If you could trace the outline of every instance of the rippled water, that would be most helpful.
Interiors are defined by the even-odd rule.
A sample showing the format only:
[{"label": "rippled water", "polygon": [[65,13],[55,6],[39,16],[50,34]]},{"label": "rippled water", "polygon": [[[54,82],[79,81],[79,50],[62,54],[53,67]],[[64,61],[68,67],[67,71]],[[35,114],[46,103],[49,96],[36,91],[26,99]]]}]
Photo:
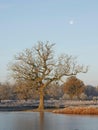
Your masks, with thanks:
[{"label": "rippled water", "polygon": [[42,113],[36,112],[0,112],[0,130],[98,130],[98,116],[86,116],[72,115],[68,115],[56,114],[45,112],[46,113],[40,112]]}]

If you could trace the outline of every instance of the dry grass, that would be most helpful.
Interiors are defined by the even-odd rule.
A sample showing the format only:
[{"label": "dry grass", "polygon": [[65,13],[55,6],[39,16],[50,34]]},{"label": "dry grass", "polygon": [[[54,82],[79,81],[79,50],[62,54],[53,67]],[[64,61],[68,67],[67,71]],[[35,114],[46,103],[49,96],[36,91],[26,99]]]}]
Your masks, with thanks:
[{"label": "dry grass", "polygon": [[67,114],[76,114],[89,115],[98,115],[98,108],[92,107],[68,107],[70,108],[66,108],[59,110],[55,110],[52,112],[56,113]]}]

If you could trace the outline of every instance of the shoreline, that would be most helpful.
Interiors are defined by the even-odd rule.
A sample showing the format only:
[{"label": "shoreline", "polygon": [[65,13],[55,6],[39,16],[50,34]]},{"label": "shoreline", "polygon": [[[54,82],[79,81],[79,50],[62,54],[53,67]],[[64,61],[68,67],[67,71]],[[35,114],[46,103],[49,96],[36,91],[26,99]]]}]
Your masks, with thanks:
[{"label": "shoreline", "polygon": [[[2,106],[4,107],[0,107],[0,112],[7,112],[5,111],[10,112],[17,111],[21,111],[30,112],[28,111],[33,112],[40,112],[39,108],[38,110],[38,105],[37,107],[33,106]],[[45,107],[47,108],[43,108],[45,109],[41,111],[50,112],[54,111],[52,110],[57,110],[60,108],[57,108],[53,107],[55,108],[51,107]]]},{"label": "shoreline", "polygon": [[[76,105],[78,106],[69,105],[71,106],[67,106],[64,108],[62,108],[58,107],[60,108],[51,107],[43,108],[45,109],[41,111],[46,112],[51,112],[61,114],[93,114],[98,115],[98,105],[90,105],[86,106],[88,105],[84,106]],[[42,112],[37,108],[39,107],[29,106],[2,106],[4,107],[0,107],[0,112],[7,112],[5,111],[10,112],[17,111],[32,112]]]},{"label": "shoreline", "polygon": [[[55,113],[68,114],[93,114],[98,115],[98,101],[94,102],[95,101],[61,101],[61,102],[57,100],[52,100],[54,101],[47,100],[46,102],[45,100],[44,108],[45,109],[41,111],[46,112],[51,112]],[[39,112],[42,110],[38,110],[39,101],[38,103],[38,101],[27,100],[29,101],[20,100],[22,101],[2,101],[0,104],[0,112],[7,112],[5,111],[10,112],[18,111],[31,112]],[[88,112],[89,111],[91,112]]]}]

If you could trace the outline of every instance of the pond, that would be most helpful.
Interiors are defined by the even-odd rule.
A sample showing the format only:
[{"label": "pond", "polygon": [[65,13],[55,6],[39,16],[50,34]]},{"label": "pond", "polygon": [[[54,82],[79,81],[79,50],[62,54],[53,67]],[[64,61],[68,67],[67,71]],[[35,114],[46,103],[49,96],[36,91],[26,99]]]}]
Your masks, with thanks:
[{"label": "pond", "polygon": [[68,115],[56,114],[48,112],[0,112],[0,130],[98,130],[98,116],[88,116],[72,115]]}]

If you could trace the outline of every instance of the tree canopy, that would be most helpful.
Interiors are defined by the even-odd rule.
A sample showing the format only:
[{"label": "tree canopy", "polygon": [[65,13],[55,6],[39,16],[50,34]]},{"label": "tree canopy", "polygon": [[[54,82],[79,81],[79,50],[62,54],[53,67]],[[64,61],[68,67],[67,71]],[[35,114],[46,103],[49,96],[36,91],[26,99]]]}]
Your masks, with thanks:
[{"label": "tree canopy", "polygon": [[76,78],[76,76],[72,76],[68,78],[67,79],[67,80],[64,85],[64,89],[65,93],[66,93],[70,96],[71,100],[74,96],[77,96],[78,99],[80,99],[80,95],[84,92],[84,88],[85,86],[83,82],[84,81],[79,80],[81,79]]}]

